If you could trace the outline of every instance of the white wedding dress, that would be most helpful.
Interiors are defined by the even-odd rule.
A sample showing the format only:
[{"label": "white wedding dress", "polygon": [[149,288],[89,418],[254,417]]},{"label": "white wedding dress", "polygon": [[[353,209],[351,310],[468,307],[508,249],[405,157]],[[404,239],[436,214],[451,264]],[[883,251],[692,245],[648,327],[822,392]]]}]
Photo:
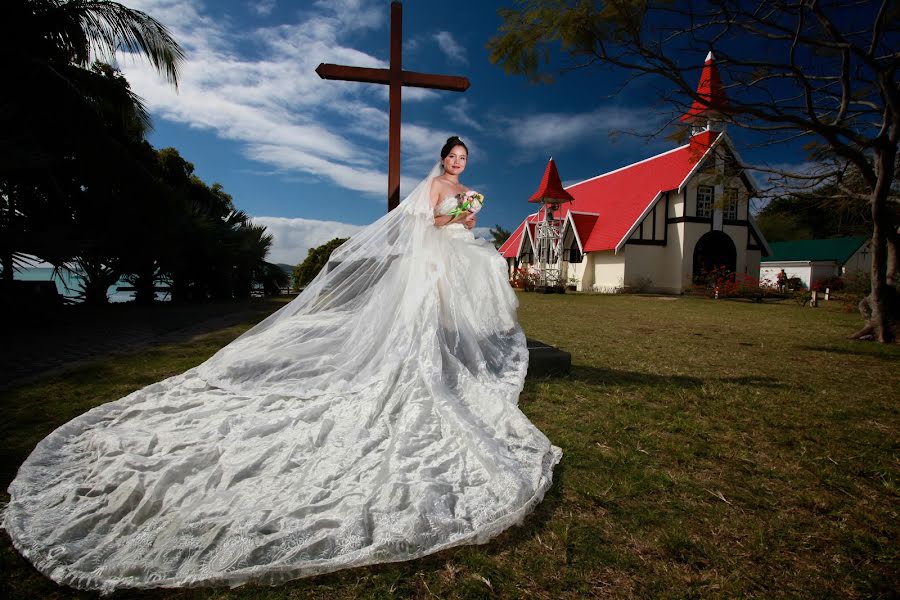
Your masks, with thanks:
[{"label": "white wedding dress", "polygon": [[395,210],[362,230],[334,252],[328,265],[300,296],[197,367],[96,408],[62,426],[38,444],[13,480],[2,523],[17,549],[41,571],[58,583],[106,592],[125,587],[133,588],[240,584],[251,580],[271,583],[368,564],[408,560],[457,545],[482,543],[522,520],[542,500],[562,453],[516,407],[529,362],[525,338],[516,318],[517,298],[508,283],[505,262],[488,241],[477,239],[460,224],[435,228],[428,193],[436,168]]}]

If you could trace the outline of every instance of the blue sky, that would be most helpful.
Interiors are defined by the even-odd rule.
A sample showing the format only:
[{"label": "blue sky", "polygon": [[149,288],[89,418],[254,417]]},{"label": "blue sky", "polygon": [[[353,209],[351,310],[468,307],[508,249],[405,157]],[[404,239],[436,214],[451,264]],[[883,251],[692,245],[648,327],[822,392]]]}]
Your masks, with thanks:
[{"label": "blue sky", "polygon": [[[147,12],[167,25],[186,52],[177,92],[145,62],[120,55],[119,65],[135,92],[143,98],[153,117],[154,129],[149,140],[157,147],[175,146],[207,183],[220,182],[236,204],[276,236],[271,261],[294,264],[305,258],[308,249],[337,236],[346,237],[386,211],[387,129],[387,86],[320,80],[313,70],[322,62],[386,68],[388,59],[390,3],[386,0],[330,0],[319,2],[269,0],[124,0],[124,4]],[[534,85],[489,63],[486,45],[501,23],[496,9],[513,2],[408,0],[403,6],[404,69],[469,77],[472,86],[464,93],[405,88],[403,92],[401,197],[427,174],[448,135],[460,135],[470,147],[470,162],[461,180],[488,198],[479,220],[482,235],[495,223],[512,230],[532,208],[526,201],[538,184],[549,156],[554,156],[564,183],[580,181],[672,148],[674,144],[662,136],[649,140],[620,131],[652,132],[678,115],[657,100],[659,93],[651,80],[617,91],[626,74],[588,68],[558,77],[553,85]],[[747,162],[787,165],[803,164],[803,152],[783,147],[757,149],[743,143],[742,131],[729,131]],[[678,58],[683,65],[696,63],[698,76],[706,52]]]}]

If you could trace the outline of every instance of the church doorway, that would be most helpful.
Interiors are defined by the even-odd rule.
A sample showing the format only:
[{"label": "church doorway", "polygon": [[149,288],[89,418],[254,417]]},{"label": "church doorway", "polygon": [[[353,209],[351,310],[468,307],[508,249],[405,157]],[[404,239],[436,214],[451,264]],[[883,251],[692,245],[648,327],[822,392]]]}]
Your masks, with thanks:
[{"label": "church doorway", "polygon": [[701,283],[707,281],[709,274],[714,269],[724,269],[731,273],[735,272],[737,252],[735,245],[729,236],[721,231],[710,231],[702,236],[697,242],[693,253],[693,283]]}]

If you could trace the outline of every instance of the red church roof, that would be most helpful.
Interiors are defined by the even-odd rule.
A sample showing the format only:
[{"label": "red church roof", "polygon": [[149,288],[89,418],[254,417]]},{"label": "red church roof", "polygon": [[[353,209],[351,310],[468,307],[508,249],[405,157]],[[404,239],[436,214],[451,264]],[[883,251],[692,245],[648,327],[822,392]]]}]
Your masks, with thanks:
[{"label": "red church roof", "polygon": [[521,239],[524,229],[521,224],[497,250],[505,257],[514,257],[518,256],[518,250],[520,246]]},{"label": "red church roof", "polygon": [[[672,190],[678,190],[694,172],[706,154],[722,137],[718,132],[706,131],[692,137],[688,144],[650,158],[567,187],[566,191],[574,198],[573,202],[562,205],[557,213],[559,218],[567,218],[569,211],[584,252],[608,250],[618,250],[662,193]],[[522,233],[527,222],[533,237],[534,224],[543,219],[543,208],[526,218],[499,250],[507,258],[517,257]],[[525,244],[529,241],[526,234]]]},{"label": "red church roof", "polygon": [[599,217],[599,214],[591,214],[574,211],[569,211],[568,215],[572,222],[581,247],[584,247],[585,242],[589,239]]},{"label": "red church roof", "polygon": [[549,200],[555,200],[559,202],[570,202],[574,199],[563,187],[555,164],[551,156],[548,162],[544,175],[538,189],[529,200],[529,202],[541,202]]},{"label": "red church roof", "polygon": [[686,114],[681,117],[680,121],[692,121],[703,117],[707,111],[716,111],[727,105],[727,100],[718,70],[714,62],[715,58],[711,50],[706,58],[696,93],[705,103],[698,99],[694,101]]}]

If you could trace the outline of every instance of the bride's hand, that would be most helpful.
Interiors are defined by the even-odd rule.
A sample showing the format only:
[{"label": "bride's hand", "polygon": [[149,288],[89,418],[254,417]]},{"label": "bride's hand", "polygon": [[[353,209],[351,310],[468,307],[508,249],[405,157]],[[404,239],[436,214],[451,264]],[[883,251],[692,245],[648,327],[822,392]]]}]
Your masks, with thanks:
[{"label": "bride's hand", "polygon": [[477,217],[475,213],[470,213],[464,220],[464,224],[467,229],[472,230],[476,225],[477,221]]}]

